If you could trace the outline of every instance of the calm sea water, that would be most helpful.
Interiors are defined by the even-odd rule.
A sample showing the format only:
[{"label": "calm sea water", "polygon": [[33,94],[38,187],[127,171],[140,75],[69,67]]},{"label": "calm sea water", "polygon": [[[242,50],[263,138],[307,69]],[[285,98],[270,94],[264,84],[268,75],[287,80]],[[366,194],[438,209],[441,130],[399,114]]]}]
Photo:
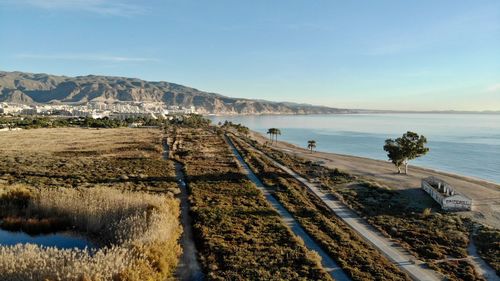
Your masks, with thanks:
[{"label": "calm sea water", "polygon": [[500,115],[496,114],[348,114],[346,115],[266,116],[236,116],[210,117],[214,123],[226,120],[245,125],[254,130],[265,134],[268,128],[273,127],[279,128],[283,134],[278,139],[304,147],[308,146],[306,140],[313,139],[317,141],[317,150],[365,157],[384,160],[388,159],[383,148],[385,139],[398,137],[409,130],[425,135],[428,140],[429,153],[411,162],[412,164],[484,179],[495,182],[500,183]]}]

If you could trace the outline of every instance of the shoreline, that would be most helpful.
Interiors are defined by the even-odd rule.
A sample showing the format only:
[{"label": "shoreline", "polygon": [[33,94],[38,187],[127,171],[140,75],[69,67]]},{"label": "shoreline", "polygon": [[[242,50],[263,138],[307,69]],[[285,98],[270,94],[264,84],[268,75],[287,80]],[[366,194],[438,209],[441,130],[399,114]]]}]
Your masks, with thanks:
[{"label": "shoreline", "polygon": [[[419,166],[409,165],[409,175],[397,174],[396,169],[392,163],[382,160],[350,155],[319,151],[312,153],[306,149],[284,141],[279,141],[271,146],[274,148],[292,154],[311,161],[323,161],[322,165],[331,168],[335,168],[363,178],[376,181],[398,190],[407,191],[411,196],[415,196],[416,200],[429,201],[430,196],[421,190],[420,183],[421,179],[430,176],[440,177],[454,187],[457,192],[458,192],[473,199],[473,211],[459,213],[481,222],[494,227],[500,230],[500,184],[490,181],[445,171],[441,171],[431,168]],[[251,137],[261,143],[268,141],[268,137],[260,133],[252,130],[250,132]]]},{"label": "shoreline", "polygon": [[[412,169],[426,170],[430,172],[442,174],[452,177],[456,177],[461,178],[465,180],[475,181],[479,183],[483,183],[489,185],[497,186],[500,192],[500,183],[478,177],[467,175],[461,174],[454,172],[442,170],[437,169],[426,166],[422,166],[409,164],[408,167]],[[346,154],[324,151],[318,151],[314,150],[315,153],[327,154],[331,154],[346,157],[357,158],[361,160],[378,161],[382,163],[388,163],[393,164],[387,160],[383,160],[374,158],[359,156],[350,154]],[[296,148],[294,149],[301,150],[306,150],[299,146],[289,142],[283,141],[278,141],[285,144],[288,146],[292,146]],[[254,132],[260,134],[262,133]]]},{"label": "shoreline", "polygon": [[[500,183],[478,177],[466,175],[461,174],[453,172],[441,170],[425,166],[411,165],[411,164],[407,167],[414,169],[426,170],[430,172],[437,173],[452,177],[457,177],[466,180],[474,181],[480,183],[495,186],[500,190]],[[315,150],[311,156],[315,156],[314,153],[335,155],[344,157],[355,158],[360,159],[358,160],[377,161],[386,164],[388,163],[392,165],[387,159],[387,161],[379,159],[360,156],[350,154],[346,154],[324,151],[319,151]],[[309,150],[289,142],[280,140],[277,144],[282,144],[287,147],[292,147],[302,153],[309,153]],[[261,133],[250,129],[253,135],[259,135],[259,137],[267,139],[268,138]],[[290,151],[288,152],[294,153],[294,151]]]}]

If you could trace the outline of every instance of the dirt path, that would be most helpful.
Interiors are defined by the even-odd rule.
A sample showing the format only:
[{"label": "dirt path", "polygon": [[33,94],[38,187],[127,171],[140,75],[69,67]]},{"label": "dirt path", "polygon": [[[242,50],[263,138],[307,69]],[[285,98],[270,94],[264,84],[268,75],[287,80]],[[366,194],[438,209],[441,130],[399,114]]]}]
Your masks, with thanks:
[{"label": "dirt path", "polygon": [[[188,198],[188,194],[181,163],[175,162],[175,172],[181,193],[179,198],[181,202],[181,223],[183,227],[183,232],[180,241],[181,246],[183,250],[175,275],[178,280],[185,281],[201,281],[205,279],[203,272],[197,258],[198,256],[193,236],[192,227],[192,220],[189,213],[190,205]],[[168,157],[168,145],[165,145],[164,157]]]},{"label": "dirt path", "polygon": [[306,247],[310,250],[317,252],[321,258],[321,262],[325,270],[337,281],[346,281],[351,280],[349,277],[327,253],[311,238],[289,212],[272,196],[270,192],[252,171],[243,159],[231,141],[227,137],[226,140],[230,145],[239,163],[248,177],[264,195],[266,199],[279,214],[283,219],[284,223],[291,229],[294,234],[302,239]]},{"label": "dirt path", "polygon": [[470,237],[470,240],[468,248],[468,258],[475,268],[478,273],[483,276],[486,280],[491,281],[500,281],[500,279],[496,273],[496,271],[492,268],[479,256],[473,237]]},{"label": "dirt path", "polygon": [[[397,174],[394,165],[386,161],[377,160],[353,156],[330,153],[320,152],[311,153],[306,149],[284,142],[273,143],[273,147],[309,160],[318,161],[327,167],[339,169],[361,177],[379,182],[396,189],[406,189],[415,201],[427,202],[430,198],[425,192],[420,189],[421,179],[426,177],[433,176],[441,178],[450,184],[459,192],[473,199],[473,210],[469,212],[460,213],[477,221],[496,228],[500,228],[500,185],[495,183],[482,180],[420,167],[412,166],[409,167],[409,175]],[[269,141],[266,137],[256,132],[251,132],[252,137],[262,143]]]},{"label": "dirt path", "polygon": [[412,255],[395,242],[388,239],[372,227],[355,213],[336,198],[329,194],[323,193],[317,185],[310,182],[287,167],[280,164],[273,159],[269,157],[259,150],[253,150],[262,155],[276,166],[295,178],[307,187],[314,194],[324,202],[333,212],[366,240],[392,261],[401,269],[408,273],[414,280],[425,281],[436,281],[441,280],[440,276],[432,270],[425,268],[424,263]]}]

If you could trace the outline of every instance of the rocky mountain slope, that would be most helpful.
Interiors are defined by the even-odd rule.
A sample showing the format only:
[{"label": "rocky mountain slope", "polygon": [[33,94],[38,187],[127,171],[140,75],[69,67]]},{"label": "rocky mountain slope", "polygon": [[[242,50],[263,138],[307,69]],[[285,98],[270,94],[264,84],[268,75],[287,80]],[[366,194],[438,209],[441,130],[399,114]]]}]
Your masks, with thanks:
[{"label": "rocky mountain slope", "polygon": [[163,102],[168,105],[195,106],[200,113],[211,114],[321,114],[350,112],[347,110],[318,106],[281,102],[274,102],[237,98],[232,98],[213,93],[204,92],[196,89],[168,82],[151,82],[133,78],[102,76],[95,75],[72,77],[16,72],[0,72],[0,102],[8,102],[28,104],[55,103],[80,104],[90,102],[104,102],[108,103],[123,102]]}]

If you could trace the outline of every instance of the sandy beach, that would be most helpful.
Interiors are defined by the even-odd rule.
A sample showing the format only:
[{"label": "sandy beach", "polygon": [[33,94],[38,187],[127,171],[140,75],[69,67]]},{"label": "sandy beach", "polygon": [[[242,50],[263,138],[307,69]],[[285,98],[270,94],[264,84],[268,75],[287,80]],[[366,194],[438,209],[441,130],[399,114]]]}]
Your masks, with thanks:
[{"label": "sandy beach", "polygon": [[[373,180],[386,185],[392,188],[408,191],[415,200],[421,200],[426,201],[430,198],[425,192],[420,189],[420,183],[422,178],[433,176],[441,178],[450,184],[460,193],[473,199],[473,210],[469,212],[461,212],[462,215],[469,217],[477,221],[491,226],[500,229],[500,185],[495,183],[479,179],[434,170],[410,165],[408,175],[398,174],[396,169],[393,164],[387,161],[378,160],[354,156],[322,152],[319,151],[312,153],[308,150],[279,140],[273,147],[313,161],[319,161],[324,165],[331,168],[336,168],[366,179]],[[268,141],[268,138],[257,132],[251,132],[252,137],[262,143]]]}]

